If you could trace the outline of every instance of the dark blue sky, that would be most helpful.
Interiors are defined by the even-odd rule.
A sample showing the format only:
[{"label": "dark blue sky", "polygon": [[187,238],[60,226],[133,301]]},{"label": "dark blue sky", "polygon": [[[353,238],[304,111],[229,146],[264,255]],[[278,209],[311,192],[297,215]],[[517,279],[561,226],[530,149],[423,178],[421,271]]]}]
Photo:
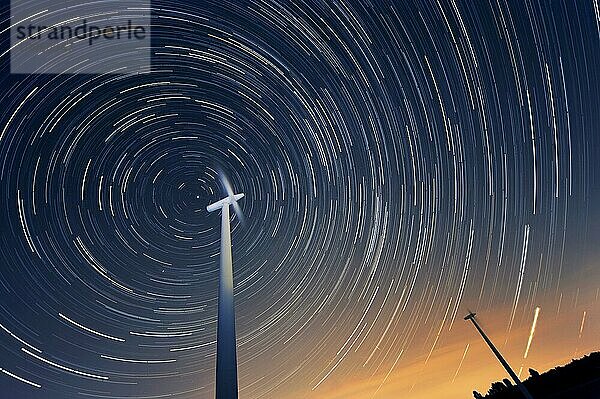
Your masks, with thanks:
[{"label": "dark blue sky", "polygon": [[[224,196],[217,174],[228,174],[236,191],[247,193],[242,205],[246,222],[232,221],[241,398],[324,398],[333,387],[368,378],[378,381],[367,393],[385,392],[386,375],[435,356],[454,341],[461,345],[452,373],[469,338],[455,332],[467,308],[502,315],[491,324],[500,335],[528,329],[536,305],[560,317],[585,310],[592,321],[598,316],[598,247],[600,208],[599,30],[597,2],[519,1],[482,2],[454,1],[378,2],[350,1],[298,2],[152,1],[152,67],[129,74],[10,75],[9,32],[2,32],[0,66],[0,331],[0,390],[16,398],[209,398],[213,393],[219,239],[219,216],[205,212],[206,205]],[[544,361],[558,360],[563,337],[552,334]],[[506,350],[522,351],[523,342],[507,338]],[[10,11],[3,1],[2,29],[9,27]],[[589,339],[568,344],[590,349],[599,343]],[[450,379],[435,381],[444,390]]]}]

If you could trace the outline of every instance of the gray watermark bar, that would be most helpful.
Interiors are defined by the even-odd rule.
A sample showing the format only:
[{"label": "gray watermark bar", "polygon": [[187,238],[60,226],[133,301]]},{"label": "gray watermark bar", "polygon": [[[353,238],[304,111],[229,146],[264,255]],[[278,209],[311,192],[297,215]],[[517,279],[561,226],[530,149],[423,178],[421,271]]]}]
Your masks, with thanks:
[{"label": "gray watermark bar", "polygon": [[11,0],[11,73],[20,74],[74,74],[78,73],[95,74],[133,74],[149,70],[151,65],[150,46],[150,0],[113,0],[93,1],[71,0]]}]

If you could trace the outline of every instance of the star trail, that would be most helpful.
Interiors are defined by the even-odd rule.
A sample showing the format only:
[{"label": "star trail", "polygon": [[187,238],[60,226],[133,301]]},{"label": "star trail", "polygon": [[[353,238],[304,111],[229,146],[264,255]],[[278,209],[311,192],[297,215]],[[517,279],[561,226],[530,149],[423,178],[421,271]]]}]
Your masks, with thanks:
[{"label": "star trail", "polygon": [[[10,8],[2,2],[0,66],[0,388],[14,398],[210,398],[214,389],[220,218],[205,207],[224,196],[218,175],[227,174],[236,192],[245,192],[243,221],[233,216],[232,228],[240,390],[241,398],[410,398],[432,385],[447,393],[460,384],[462,398],[487,380],[473,380],[469,366],[499,372],[476,335],[461,318],[473,308],[518,365],[553,363],[599,347],[598,279],[600,106],[600,14],[598,1],[473,1],[445,0],[401,1],[159,1],[128,12],[150,15],[152,67],[101,74],[87,73],[85,61],[65,74],[10,74]],[[405,369],[413,376],[395,391]],[[99,15],[106,24],[115,15]]]}]

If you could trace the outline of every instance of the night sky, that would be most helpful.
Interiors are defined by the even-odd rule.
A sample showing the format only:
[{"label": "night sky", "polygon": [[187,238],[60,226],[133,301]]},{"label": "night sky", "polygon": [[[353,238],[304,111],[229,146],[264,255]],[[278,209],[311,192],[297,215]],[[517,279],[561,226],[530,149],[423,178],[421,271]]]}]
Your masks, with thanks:
[{"label": "night sky", "polygon": [[[227,174],[235,191],[247,194],[240,202],[246,220],[233,217],[232,228],[240,398],[466,398],[506,375],[464,316],[471,309],[517,371],[536,366],[541,371],[600,348],[600,99],[600,5],[598,0],[564,1],[348,1],[175,1],[152,1],[152,68],[129,74],[10,75],[9,3],[1,2],[0,73],[0,397],[35,399],[108,398],[212,398],[214,389],[220,217],[205,206],[225,196],[218,174]],[[530,334],[537,307],[538,317],[534,335]]]}]

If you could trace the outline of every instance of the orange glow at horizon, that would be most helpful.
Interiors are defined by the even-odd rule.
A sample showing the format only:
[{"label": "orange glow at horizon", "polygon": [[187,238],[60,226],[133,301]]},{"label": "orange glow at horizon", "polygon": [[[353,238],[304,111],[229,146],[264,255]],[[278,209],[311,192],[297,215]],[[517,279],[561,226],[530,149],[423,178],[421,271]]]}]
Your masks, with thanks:
[{"label": "orange glow at horizon", "polygon": [[[373,375],[361,375],[359,370],[355,375],[333,376],[320,387],[307,396],[291,394],[285,398],[307,397],[325,399],[395,399],[401,397],[407,399],[430,399],[434,398],[457,399],[471,399],[473,390],[486,393],[491,383],[508,377],[477,332],[467,323],[454,324],[452,331],[440,338],[435,350],[428,356],[428,350],[422,351],[420,357],[410,358],[409,353],[399,354],[395,363]],[[588,310],[551,312],[540,313],[540,307],[536,307],[533,322],[529,328],[524,321],[528,318],[526,314],[521,315],[520,327],[508,330],[505,317],[498,317],[502,322],[494,323],[492,315],[499,312],[504,316],[509,311],[480,313],[482,326],[513,368],[518,370],[520,365],[525,372],[522,378],[527,378],[529,367],[543,372],[554,367],[566,364],[572,359],[600,349],[600,313],[598,307],[588,302]],[[583,323],[588,334],[581,333]]]}]

